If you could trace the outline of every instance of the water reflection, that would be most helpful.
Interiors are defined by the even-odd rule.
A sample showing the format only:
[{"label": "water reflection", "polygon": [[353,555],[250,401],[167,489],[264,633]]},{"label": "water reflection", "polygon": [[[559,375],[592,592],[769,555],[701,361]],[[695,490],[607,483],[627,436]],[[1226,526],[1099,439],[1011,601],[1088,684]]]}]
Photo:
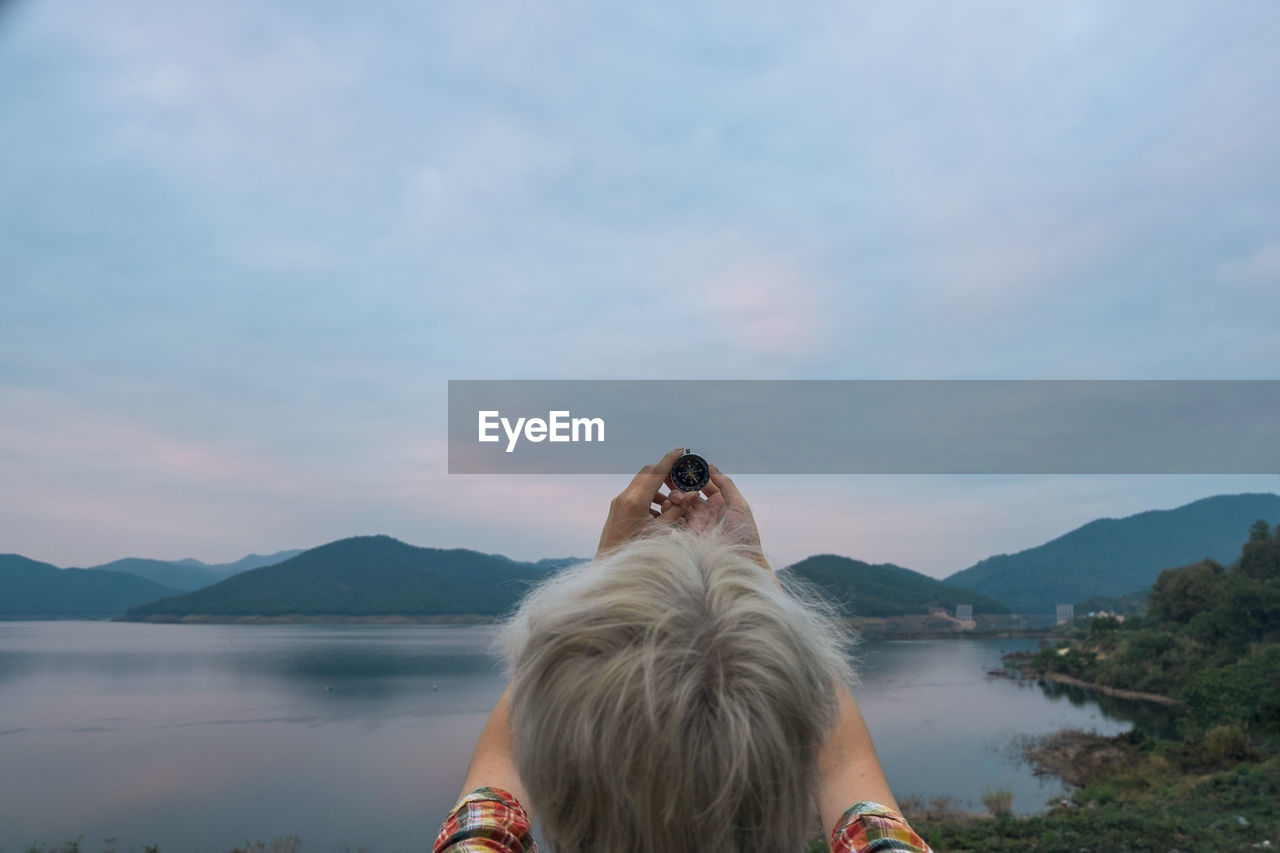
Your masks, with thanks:
[{"label": "water reflection", "polygon": [[[428,849],[440,820],[457,795],[474,742],[505,682],[488,649],[491,632],[486,627],[277,625],[269,626],[163,625],[80,622],[0,623],[0,766],[22,770],[0,775],[0,848],[24,850],[33,842],[58,842],[85,833],[84,849],[97,849],[99,838],[119,838],[118,850],[156,843],[167,853],[226,850],[251,839],[300,834],[307,851],[364,847],[378,851]],[[1001,786],[1013,789],[1015,811],[1034,811],[1062,789],[1055,779],[1037,778],[1008,749],[1017,736],[1073,727],[1116,733],[1137,719],[1125,704],[1055,685],[1045,690],[985,676],[1004,652],[1034,647],[1034,640],[867,642],[861,649],[862,682],[857,693],[895,793],[955,797],[978,811],[983,788]]]},{"label": "water reflection", "polygon": [[1048,700],[1056,702],[1064,700],[1081,709],[1095,705],[1106,718],[1127,722],[1154,738],[1174,739],[1178,737],[1177,722],[1181,713],[1177,708],[1153,702],[1125,699],[1071,685],[1050,681],[1025,681],[1025,685],[1030,689],[1033,684]]}]

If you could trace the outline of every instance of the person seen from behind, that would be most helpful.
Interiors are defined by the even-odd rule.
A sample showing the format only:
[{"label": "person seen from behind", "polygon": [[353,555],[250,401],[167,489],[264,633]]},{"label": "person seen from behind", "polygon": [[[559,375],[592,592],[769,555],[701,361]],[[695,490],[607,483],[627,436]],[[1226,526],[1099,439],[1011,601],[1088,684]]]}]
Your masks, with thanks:
[{"label": "person seen from behind", "polygon": [[801,853],[820,828],[834,853],[930,850],[901,816],[852,693],[847,630],[822,601],[777,576],[764,558],[751,510],[731,479],[714,468],[701,494],[674,490],[670,476],[679,448],[641,471],[612,502],[594,560],[567,568],[534,589],[500,629],[499,644],[512,677],[479,737],[457,804],[440,829],[433,853],[535,853],[531,815],[553,853]]}]

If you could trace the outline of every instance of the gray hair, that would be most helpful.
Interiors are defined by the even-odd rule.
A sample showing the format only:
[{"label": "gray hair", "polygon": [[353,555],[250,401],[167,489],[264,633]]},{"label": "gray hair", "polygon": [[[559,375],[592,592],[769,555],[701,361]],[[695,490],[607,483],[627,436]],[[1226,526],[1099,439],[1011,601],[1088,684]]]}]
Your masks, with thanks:
[{"label": "gray hair", "polygon": [[629,543],[592,561],[569,567],[534,589],[500,630],[497,642],[513,679],[510,712],[516,767],[543,835],[554,850],[566,853],[717,853],[721,851],[798,851],[817,830],[813,795],[818,784],[817,755],[838,714],[837,683],[852,684],[851,631],[816,594],[788,578],[785,592],[745,547],[718,528],[701,534],[674,527]]}]

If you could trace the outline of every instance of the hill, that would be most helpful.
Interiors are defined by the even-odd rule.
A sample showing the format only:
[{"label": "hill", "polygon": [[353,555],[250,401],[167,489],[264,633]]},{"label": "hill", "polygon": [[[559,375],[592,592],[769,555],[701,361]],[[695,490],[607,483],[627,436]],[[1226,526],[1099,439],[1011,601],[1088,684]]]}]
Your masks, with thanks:
[{"label": "hill", "polygon": [[215,583],[240,572],[279,563],[303,552],[296,549],[269,555],[251,554],[231,563],[209,564],[190,558],[174,561],[167,561],[139,558],[125,558],[91,568],[113,571],[128,572],[178,590],[192,591]]},{"label": "hill", "polygon": [[496,616],[510,609],[530,585],[565,561],[552,559],[535,565],[463,549],[416,548],[387,536],[364,536],[340,540],[307,551],[275,565],[243,572],[197,591],[156,601],[130,609],[124,618],[129,621],[169,621],[191,616],[230,618],[250,616],[342,616],[346,617],[467,615]]},{"label": "hill", "polygon": [[[532,564],[463,549],[446,550],[411,546],[387,536],[366,536],[340,540],[303,553],[276,565],[244,572],[203,589],[134,607],[124,617],[131,621],[169,621],[191,617],[221,619],[260,617],[497,616],[509,611],[532,584],[575,559],[545,559]],[[825,555],[806,559],[786,569],[816,585],[824,593],[839,603],[850,616],[886,616],[922,613],[935,606],[951,608],[957,603],[972,603],[980,614],[1008,612],[1000,603],[898,566],[869,564],[844,557]]]},{"label": "hill", "polygon": [[1205,559],[1228,562],[1238,554],[1240,537],[1259,518],[1274,524],[1280,519],[1280,495],[1264,493],[1214,496],[1170,510],[1148,511],[1124,518],[1095,520],[1045,544],[1010,555],[992,556],[946,578],[944,582],[980,592],[1007,604],[1019,613],[1051,613],[1058,603],[1077,602],[1100,596],[1120,596],[1152,586],[1161,570]]},{"label": "hill", "polygon": [[100,618],[118,615],[139,604],[174,594],[177,590],[128,573],[95,569],[63,569],[17,555],[0,555],[0,618],[48,618],[55,617]]},{"label": "hill", "polygon": [[253,569],[276,564],[302,553],[306,549],[288,549],[270,554],[262,555],[253,553],[232,562],[213,564],[205,564],[198,560],[187,558],[174,562],[190,565],[201,565],[226,576]]},{"label": "hill", "polygon": [[1009,612],[1007,607],[991,598],[938,580],[893,564],[871,564],[846,557],[827,554],[810,557],[790,566],[785,570],[814,584],[828,597],[835,601],[847,616],[883,617],[925,613],[932,607],[952,609],[958,604],[973,604],[975,613],[993,614]]}]

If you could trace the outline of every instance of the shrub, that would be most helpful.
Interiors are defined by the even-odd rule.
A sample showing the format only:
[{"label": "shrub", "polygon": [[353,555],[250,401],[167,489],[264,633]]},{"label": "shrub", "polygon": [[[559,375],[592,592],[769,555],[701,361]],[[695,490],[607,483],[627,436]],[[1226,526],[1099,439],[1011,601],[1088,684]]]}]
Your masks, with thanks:
[{"label": "shrub", "polygon": [[301,847],[301,842],[298,835],[294,834],[282,838],[278,838],[266,845],[262,841],[248,842],[243,847],[234,849],[231,853],[300,853]]},{"label": "shrub", "polygon": [[1193,746],[1192,757],[1203,767],[1221,767],[1252,758],[1254,754],[1252,741],[1245,729],[1238,723],[1229,723],[1215,726],[1207,730]]},{"label": "shrub", "polygon": [[981,798],[984,805],[992,815],[999,818],[1011,815],[1013,794],[1008,788],[1002,788],[986,789]]}]

